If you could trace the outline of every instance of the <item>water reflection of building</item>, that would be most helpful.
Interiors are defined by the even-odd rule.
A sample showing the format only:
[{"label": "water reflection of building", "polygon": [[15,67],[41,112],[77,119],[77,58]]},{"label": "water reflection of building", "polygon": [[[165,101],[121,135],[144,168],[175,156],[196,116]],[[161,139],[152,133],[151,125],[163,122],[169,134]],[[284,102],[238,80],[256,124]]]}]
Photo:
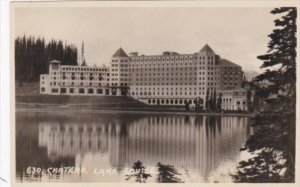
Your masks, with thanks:
[{"label": "water reflection of building", "polygon": [[93,124],[85,125],[73,123],[40,123],[39,130],[39,145],[47,148],[48,156],[52,159],[59,157],[76,156],[81,155],[83,158],[86,153],[98,153],[109,154],[110,163],[112,167],[121,168],[125,166],[130,167],[135,161],[140,160],[146,164],[156,165],[157,161],[177,167],[182,167],[196,169],[200,171],[203,177],[207,177],[211,171],[219,165],[222,161],[235,158],[238,154],[239,150],[249,135],[250,131],[248,123],[248,118],[236,117],[216,117],[194,116],[150,116],[131,122],[130,124],[113,123],[101,124],[101,122]]},{"label": "water reflection of building", "polygon": [[108,150],[109,134],[111,133],[112,127],[111,125],[101,125],[103,126],[95,125],[88,125],[68,124],[63,124],[55,123],[51,124],[47,123],[40,123],[39,130],[39,145],[42,146],[47,147],[48,157],[53,158],[58,157],[73,156],[80,153],[83,154],[90,152],[94,153],[97,152],[107,152]]},{"label": "water reflection of building", "polygon": [[[224,117],[225,118],[204,117],[154,117],[146,118],[140,121],[135,122],[128,128],[128,136],[118,141],[118,149],[112,149],[110,154],[113,164],[118,165],[120,162],[124,164],[129,165],[138,160],[142,161],[146,164],[155,164],[159,161],[163,163],[181,167],[199,169],[203,177],[207,175],[221,162],[229,158],[235,158],[250,132],[248,126],[248,118]],[[113,158],[119,158],[115,161]]]}]

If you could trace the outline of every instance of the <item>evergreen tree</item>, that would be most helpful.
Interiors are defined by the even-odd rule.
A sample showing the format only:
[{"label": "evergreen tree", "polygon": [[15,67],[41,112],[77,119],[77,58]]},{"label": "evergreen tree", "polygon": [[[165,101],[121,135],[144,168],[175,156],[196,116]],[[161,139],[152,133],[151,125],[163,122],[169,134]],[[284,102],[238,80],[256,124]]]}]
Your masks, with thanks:
[{"label": "evergreen tree", "polygon": [[159,162],[158,163],[157,165],[158,169],[158,175],[156,181],[160,183],[182,183],[181,179],[180,179],[175,175],[180,175],[174,167],[175,166],[168,165],[164,165]]},{"label": "evergreen tree", "polygon": [[213,99],[213,93],[210,94],[209,103],[209,108],[210,110],[214,110],[213,103],[214,102]]},{"label": "evergreen tree", "polygon": [[253,111],[253,106],[252,97],[252,93],[250,89],[247,91],[246,99],[247,97],[247,103],[248,111],[251,112]]},{"label": "evergreen tree", "polygon": [[185,110],[188,111],[190,110],[190,107],[188,101],[185,101]]},{"label": "evergreen tree", "polygon": [[207,89],[206,96],[205,105],[205,109],[208,110],[210,109],[210,102],[209,93],[209,89]]},{"label": "evergreen tree", "polygon": [[215,112],[216,109],[217,101],[217,95],[215,90],[214,90],[212,98],[212,108]]},{"label": "evergreen tree", "polygon": [[296,24],[297,10],[293,7],[274,8],[270,13],[282,15],[281,17],[275,20],[275,24],[276,28],[269,36],[271,40],[268,45],[269,51],[265,54],[257,57],[264,62],[260,68],[267,68],[264,73],[256,77],[256,81],[268,80],[271,84],[257,93],[261,93],[260,97],[265,101],[268,106],[267,110],[256,115],[254,123],[255,128],[255,132],[246,143],[244,148],[252,153],[256,153],[254,157],[246,161],[239,162],[238,173],[235,177],[237,182],[295,182],[295,120],[296,86]]},{"label": "evergreen tree", "polygon": [[135,182],[141,183],[145,183],[149,176],[150,178],[151,176],[151,175],[145,172],[145,168],[142,163],[141,161],[136,161],[138,162],[135,162],[133,166],[132,167],[133,171],[134,169],[134,173],[129,175],[125,175],[127,176],[126,180],[128,180],[132,177],[136,177]]},{"label": "evergreen tree", "polygon": [[77,50],[75,46],[71,45],[63,45],[63,41],[56,41],[52,39],[48,44],[46,44],[44,38],[35,38],[31,36],[26,38],[25,34],[23,37],[17,37],[15,40],[15,78],[21,86],[23,81],[39,81],[40,74],[47,73],[49,65],[49,61],[54,59],[62,61],[62,65],[77,65]]},{"label": "evergreen tree", "polygon": [[219,93],[217,101],[216,106],[217,111],[220,112],[222,111],[222,93]]}]

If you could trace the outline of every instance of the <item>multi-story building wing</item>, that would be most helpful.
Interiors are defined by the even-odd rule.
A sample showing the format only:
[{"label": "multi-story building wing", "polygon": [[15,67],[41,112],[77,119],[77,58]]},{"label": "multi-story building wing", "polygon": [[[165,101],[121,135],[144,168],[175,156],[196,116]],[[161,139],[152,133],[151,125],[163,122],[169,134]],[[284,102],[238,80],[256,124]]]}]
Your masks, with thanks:
[{"label": "multi-story building wing", "polygon": [[111,67],[110,72],[111,77],[112,95],[126,95],[127,93],[127,88],[129,85],[129,67],[130,59],[127,54],[126,54],[122,48],[119,48],[113,55],[110,63]]},{"label": "multi-story building wing", "polygon": [[143,56],[145,55],[138,56],[137,53],[131,56],[130,72],[131,72],[130,91],[130,95],[138,99],[148,99],[148,104],[183,104],[185,100],[194,99],[198,97],[204,98],[208,90],[212,92],[218,90],[220,85],[219,72],[219,67],[216,66],[218,57],[208,45],[205,45],[198,53],[190,54],[181,54],[174,52],[165,51],[162,55],[150,56]]},{"label": "multi-story building wing", "polygon": [[219,63],[220,73],[219,72],[220,79],[220,87],[221,89],[225,89],[240,88],[241,87],[244,74],[242,70],[241,66],[238,65],[225,59],[220,59]]},{"label": "multi-story building wing", "polygon": [[[61,65],[59,61],[51,61],[48,75],[41,75],[41,93],[52,94],[107,95],[128,95],[147,104],[164,105],[182,105],[187,102],[191,104],[197,101],[204,104],[207,97],[211,97],[212,94],[225,93],[228,102],[224,108],[229,109],[239,109],[246,110],[246,105],[245,90],[241,88],[242,84],[243,72],[241,66],[222,58],[212,50],[210,46],[206,44],[200,51],[192,54],[180,54],[176,52],[166,51],[159,55],[140,55],[136,52],[131,52],[128,57],[125,51],[121,48],[116,51],[111,58],[110,67],[67,66]],[[238,94],[238,101],[234,99]],[[238,106],[235,102],[241,103]]]},{"label": "multi-story building wing", "polygon": [[109,68],[104,66],[102,67],[75,66],[64,65],[60,65],[62,62],[54,60],[50,62],[49,69],[49,74],[40,74],[40,93],[53,94],[79,94],[102,95],[109,95],[111,94],[107,87],[110,83],[110,75]]}]

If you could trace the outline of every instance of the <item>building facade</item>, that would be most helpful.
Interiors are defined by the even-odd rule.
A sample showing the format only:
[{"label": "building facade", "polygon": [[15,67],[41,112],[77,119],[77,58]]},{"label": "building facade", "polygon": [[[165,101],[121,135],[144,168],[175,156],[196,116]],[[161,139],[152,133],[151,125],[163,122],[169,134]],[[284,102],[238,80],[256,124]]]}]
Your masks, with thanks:
[{"label": "building facade", "polygon": [[242,87],[243,73],[241,66],[222,58],[218,55],[206,44],[200,51],[192,54],[180,54],[176,52],[167,51],[160,55],[139,55],[136,51],[127,55],[125,51],[121,48],[116,51],[111,58],[110,67],[104,67],[70,66],[60,65],[60,61],[50,61],[49,74],[41,74],[41,93],[50,94],[92,95],[117,95],[115,96],[127,95],[139,100],[147,104],[156,105],[183,105],[186,103],[193,104],[197,101],[204,105],[205,101],[213,94],[219,95],[220,93],[224,95],[222,105],[222,109],[233,110],[247,110],[245,90],[240,87]]}]

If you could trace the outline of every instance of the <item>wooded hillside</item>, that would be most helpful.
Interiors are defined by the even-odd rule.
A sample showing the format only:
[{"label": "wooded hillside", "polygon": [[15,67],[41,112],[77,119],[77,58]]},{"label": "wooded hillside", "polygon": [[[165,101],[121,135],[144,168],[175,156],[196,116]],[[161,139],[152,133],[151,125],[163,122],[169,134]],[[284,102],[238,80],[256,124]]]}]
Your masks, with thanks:
[{"label": "wooded hillside", "polygon": [[48,43],[46,43],[44,38],[35,38],[31,36],[27,37],[28,36],[22,36],[24,37],[19,37],[15,39],[15,77],[18,82],[22,82],[24,81],[29,82],[34,81],[38,81],[40,74],[47,73],[48,71],[49,61],[55,59],[61,61],[63,65],[77,65],[77,48],[72,44],[63,43],[60,39],[57,41],[53,39]]}]

